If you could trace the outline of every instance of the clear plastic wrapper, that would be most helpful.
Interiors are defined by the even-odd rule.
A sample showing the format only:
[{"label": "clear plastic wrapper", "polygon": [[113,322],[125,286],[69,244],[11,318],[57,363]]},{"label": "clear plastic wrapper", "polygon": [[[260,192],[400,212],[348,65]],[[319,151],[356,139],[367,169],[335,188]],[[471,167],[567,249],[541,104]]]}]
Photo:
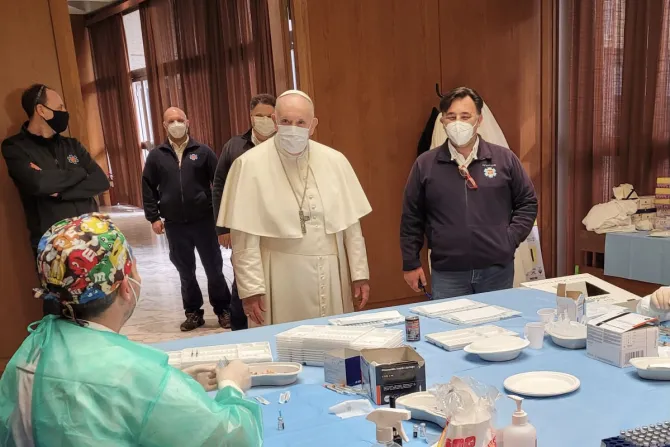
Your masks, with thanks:
[{"label": "clear plastic wrapper", "polygon": [[440,438],[435,446],[440,447],[464,446],[473,447],[496,447],[496,430],[493,424],[495,413],[495,404],[501,395],[495,387],[484,384],[469,377],[463,378],[453,377],[448,384],[438,385],[430,391],[437,397],[437,409],[447,416],[447,423]]}]

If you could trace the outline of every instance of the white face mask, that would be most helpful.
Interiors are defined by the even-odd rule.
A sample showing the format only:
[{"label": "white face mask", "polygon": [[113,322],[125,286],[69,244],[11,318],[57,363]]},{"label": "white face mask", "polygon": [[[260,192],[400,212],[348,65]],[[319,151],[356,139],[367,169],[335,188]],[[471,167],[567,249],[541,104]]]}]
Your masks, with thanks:
[{"label": "white face mask", "polygon": [[474,127],[470,124],[466,122],[462,121],[455,121],[446,125],[445,128],[448,138],[455,146],[460,147],[465,145],[470,141],[474,134]]},{"label": "white face mask", "polygon": [[260,135],[264,137],[268,137],[272,136],[275,132],[275,126],[273,120],[269,117],[261,117],[256,116],[252,117],[253,129]]},{"label": "white face mask", "polygon": [[310,129],[301,127],[285,125],[279,125],[277,133],[277,142],[280,148],[290,153],[295,155],[299,154],[305,150],[307,146],[309,138],[309,133]]},{"label": "white face mask", "polygon": [[133,278],[129,276],[128,275],[128,280],[136,285],[137,285],[138,291],[136,292],[134,288],[131,285],[130,288],[136,301],[136,306],[138,305],[140,301],[141,291],[141,283]]},{"label": "white face mask", "polygon": [[179,139],[183,138],[187,131],[187,127],[186,123],[182,122],[176,122],[176,121],[169,124],[167,130],[171,137],[175,139]]}]

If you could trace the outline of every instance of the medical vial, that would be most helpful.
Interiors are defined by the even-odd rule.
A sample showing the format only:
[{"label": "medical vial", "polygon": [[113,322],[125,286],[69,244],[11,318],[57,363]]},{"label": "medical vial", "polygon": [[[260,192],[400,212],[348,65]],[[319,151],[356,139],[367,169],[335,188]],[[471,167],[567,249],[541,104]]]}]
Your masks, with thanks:
[{"label": "medical vial", "polygon": [[420,320],[418,316],[407,316],[405,319],[406,341],[409,342],[415,342],[420,341]]},{"label": "medical vial", "polygon": [[280,431],[284,430],[284,420],[282,416],[281,410],[279,411],[278,422],[278,430]]},{"label": "medical vial", "polygon": [[413,426],[413,438],[418,438],[419,425],[415,424]]}]

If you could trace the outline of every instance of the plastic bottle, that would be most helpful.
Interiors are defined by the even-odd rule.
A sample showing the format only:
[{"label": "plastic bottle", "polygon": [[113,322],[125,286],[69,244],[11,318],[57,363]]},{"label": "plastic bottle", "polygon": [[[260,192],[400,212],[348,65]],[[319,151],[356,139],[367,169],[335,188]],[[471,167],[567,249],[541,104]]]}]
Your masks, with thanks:
[{"label": "plastic bottle", "polygon": [[504,428],[502,439],[504,447],[537,447],[537,436],[536,429],[528,421],[528,416],[526,412],[522,410],[522,406],[523,398],[515,395],[509,395],[508,397],[516,402],[517,408],[512,417],[512,424]]},{"label": "plastic bottle", "polygon": [[402,426],[402,421],[410,419],[411,415],[408,410],[400,409],[382,408],[373,411],[369,413],[366,419],[376,424],[376,438],[377,442],[376,446],[393,447],[399,447],[399,445],[393,441],[393,430],[395,429],[400,435],[404,441],[408,442],[409,439]]}]

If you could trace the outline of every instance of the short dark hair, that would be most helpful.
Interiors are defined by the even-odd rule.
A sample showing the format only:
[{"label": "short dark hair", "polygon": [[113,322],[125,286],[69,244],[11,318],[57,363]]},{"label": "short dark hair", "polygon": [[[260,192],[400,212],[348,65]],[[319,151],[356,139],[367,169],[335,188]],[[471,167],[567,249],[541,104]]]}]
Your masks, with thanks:
[{"label": "short dark hair", "polygon": [[458,87],[445,94],[440,101],[439,108],[441,113],[446,113],[455,99],[460,99],[464,98],[468,96],[474,101],[476,107],[477,113],[481,115],[484,102],[480,95],[473,89],[466,87]]},{"label": "short dark hair", "polygon": [[275,108],[276,102],[276,98],[272,95],[266,93],[262,93],[252,97],[250,103],[250,110],[253,110],[258,104],[262,104],[269,105]]},{"label": "short dark hair", "polygon": [[22,106],[29,119],[34,115],[36,106],[39,104],[45,105],[46,101],[46,95],[48,87],[43,84],[33,84],[27,89],[23,92],[21,100]]}]

